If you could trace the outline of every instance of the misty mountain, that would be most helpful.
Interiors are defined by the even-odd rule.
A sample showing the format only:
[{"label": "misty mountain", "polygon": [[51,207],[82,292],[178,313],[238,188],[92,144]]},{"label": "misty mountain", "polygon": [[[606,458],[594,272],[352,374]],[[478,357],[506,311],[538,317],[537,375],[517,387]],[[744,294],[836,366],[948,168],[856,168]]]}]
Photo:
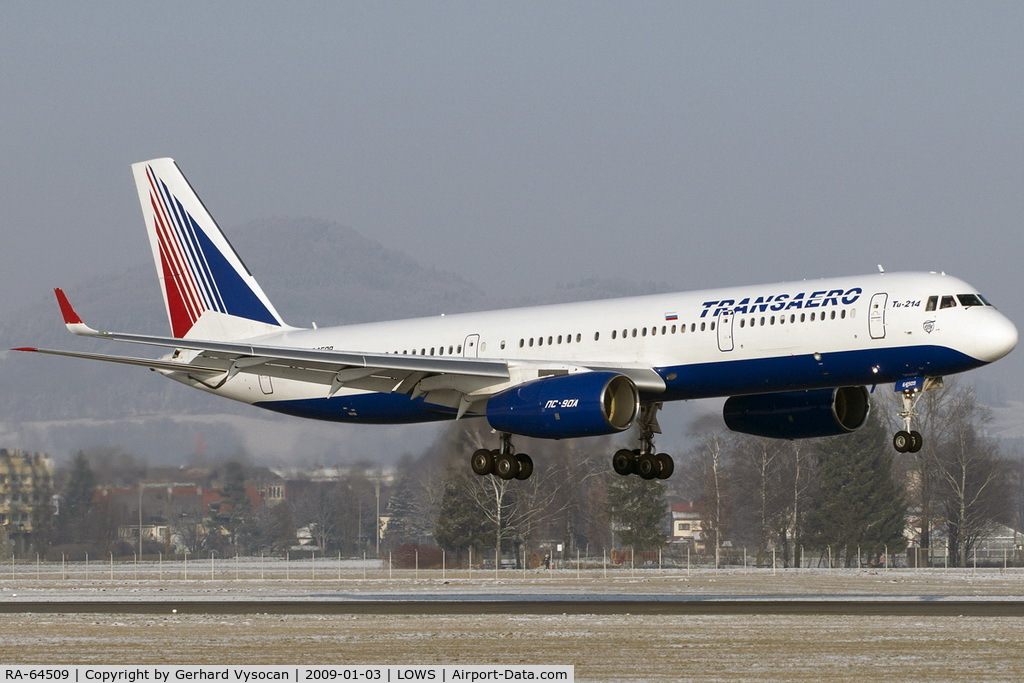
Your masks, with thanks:
[{"label": "misty mountain", "polygon": [[[198,434],[209,450],[232,453],[240,448],[256,459],[271,457],[267,450],[292,461],[297,455],[282,452],[299,448],[306,457],[333,458],[356,438],[362,457],[372,456],[376,447],[410,428],[352,427],[288,418],[189,389],[146,370],[111,364],[4,351],[0,353],[0,446],[49,451],[58,457],[83,446],[119,444],[145,458],[195,452]],[[347,324],[512,306],[620,296],[668,290],[657,285],[599,278],[554,288],[541,297],[515,300],[499,298],[458,275],[422,265],[406,253],[386,247],[345,226],[311,218],[258,220],[224,231],[286,321],[296,326]],[[139,262],[118,273],[99,275],[83,283],[53,283],[64,288],[86,322],[99,329],[156,334],[168,334],[168,326],[147,241],[140,230]],[[155,349],[71,336],[65,329],[52,292],[25,292],[26,306],[0,325],[0,349],[29,346],[156,357]]]}]

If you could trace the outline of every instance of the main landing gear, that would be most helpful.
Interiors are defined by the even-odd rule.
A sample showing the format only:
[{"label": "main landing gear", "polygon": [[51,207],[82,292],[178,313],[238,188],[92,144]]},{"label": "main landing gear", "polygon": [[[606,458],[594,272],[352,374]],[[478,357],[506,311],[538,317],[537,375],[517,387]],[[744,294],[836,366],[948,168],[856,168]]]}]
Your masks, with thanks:
[{"label": "main landing gear", "polygon": [[897,383],[896,390],[901,396],[902,408],[898,414],[903,421],[904,429],[897,431],[893,438],[893,445],[895,450],[900,453],[916,453],[920,451],[923,445],[923,438],[920,432],[912,429],[912,418],[920,415],[915,410],[917,403],[923,395],[925,391],[942,386],[942,377],[937,378],[925,378],[921,380],[913,380]]},{"label": "main landing gear", "polygon": [[654,434],[661,432],[657,419],[657,413],[662,407],[662,403],[642,403],[637,425],[640,431],[640,448],[632,450],[621,449],[612,456],[612,465],[615,472],[623,477],[634,473],[646,480],[656,479],[668,479],[674,471],[674,461],[671,456],[665,453],[655,453]]},{"label": "main landing gear", "polygon": [[481,476],[492,474],[504,480],[527,480],[533,472],[533,462],[529,455],[515,453],[511,441],[511,434],[503,432],[501,436],[501,448],[496,450],[478,449],[471,455],[471,467],[474,473]]},{"label": "main landing gear", "polygon": [[[674,459],[666,453],[655,453],[654,435],[661,433],[656,414],[662,407],[662,403],[643,403],[636,423],[640,431],[640,448],[632,450],[622,449],[613,454],[612,467],[618,475],[636,474],[644,479],[668,479],[674,472]],[[501,432],[501,448],[492,450],[478,449],[471,455],[471,467],[474,473],[480,476],[493,475],[504,480],[526,480],[533,474],[534,465],[529,455],[514,452],[511,433]]]}]

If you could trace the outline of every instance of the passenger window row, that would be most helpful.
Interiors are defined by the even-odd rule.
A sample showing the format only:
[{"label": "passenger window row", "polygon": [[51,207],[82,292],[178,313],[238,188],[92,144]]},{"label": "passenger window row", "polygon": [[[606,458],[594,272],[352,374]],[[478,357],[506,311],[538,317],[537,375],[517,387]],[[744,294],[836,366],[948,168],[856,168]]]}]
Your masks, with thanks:
[{"label": "passenger window row", "polygon": [[[827,320],[843,320],[856,317],[856,308],[796,314],[739,318],[739,328],[748,328],[812,322],[823,322]],[[611,339],[629,339],[710,331],[715,331],[718,322],[711,320],[698,323],[665,325],[637,328],[614,329],[610,334]],[[582,334],[575,334],[539,336],[519,339],[518,348],[536,348],[582,342]],[[393,353],[401,355],[411,355],[438,356],[462,354],[462,344],[397,351]],[[600,332],[594,332],[594,341],[600,341]],[[499,346],[503,351],[508,344],[503,340]]]},{"label": "passenger window row", "polygon": [[447,355],[461,355],[463,346],[460,344],[458,345],[453,345],[425,348],[408,350],[396,351],[392,352],[396,355],[428,355],[433,356],[435,355],[442,356],[446,355],[446,347],[447,349]]},{"label": "passenger window row", "polygon": [[848,309],[842,309],[838,312],[834,310],[827,312],[816,312],[795,314],[776,316],[765,316],[740,319],[740,327],[768,326],[811,322],[823,322],[827,320],[843,320],[856,317],[856,308]]}]

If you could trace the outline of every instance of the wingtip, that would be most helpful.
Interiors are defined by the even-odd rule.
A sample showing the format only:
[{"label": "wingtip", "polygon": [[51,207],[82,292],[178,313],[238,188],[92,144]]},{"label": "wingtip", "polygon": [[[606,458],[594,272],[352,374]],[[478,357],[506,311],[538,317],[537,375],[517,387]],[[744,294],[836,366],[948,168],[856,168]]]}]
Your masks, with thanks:
[{"label": "wingtip", "polygon": [[63,290],[59,288],[55,288],[54,290],[64,321],[66,325],[78,325],[83,324],[81,317],[77,314]]},{"label": "wingtip", "polygon": [[20,347],[11,349],[13,351],[36,352],[38,351],[38,349],[34,347]]},{"label": "wingtip", "polygon": [[81,318],[74,309],[72,305],[62,289],[56,288],[54,291],[57,298],[58,302],[65,325],[69,331],[77,335],[88,336],[98,336],[100,333],[85,324]]}]

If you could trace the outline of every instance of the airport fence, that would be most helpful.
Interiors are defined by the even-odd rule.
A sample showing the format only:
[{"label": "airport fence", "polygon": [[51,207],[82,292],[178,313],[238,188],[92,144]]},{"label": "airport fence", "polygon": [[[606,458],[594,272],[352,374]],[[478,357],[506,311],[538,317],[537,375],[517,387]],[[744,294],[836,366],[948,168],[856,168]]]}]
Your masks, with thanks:
[{"label": "airport fence", "polygon": [[[680,575],[696,572],[790,572],[808,570],[840,571],[853,569],[896,570],[907,568],[951,568],[945,558],[911,552],[884,556],[870,563],[862,558],[847,566],[839,560],[846,553],[827,549],[821,552],[803,553],[798,566],[786,567],[777,553],[751,553],[743,548],[716,558],[706,555],[622,550],[595,556],[559,554],[547,556],[541,566],[533,566],[529,557],[513,558],[494,554],[451,560],[441,553],[441,561],[428,566],[413,562],[412,566],[398,566],[389,555],[381,558],[356,558],[305,553],[300,556],[220,556],[216,554],[118,557],[111,554],[76,561],[12,558],[0,570],[0,578],[58,581],[281,581],[406,580],[422,578],[459,579],[571,578],[576,577],[631,578],[658,573]],[[974,555],[968,569],[1024,567],[1019,558],[1005,552],[999,557]]]}]

